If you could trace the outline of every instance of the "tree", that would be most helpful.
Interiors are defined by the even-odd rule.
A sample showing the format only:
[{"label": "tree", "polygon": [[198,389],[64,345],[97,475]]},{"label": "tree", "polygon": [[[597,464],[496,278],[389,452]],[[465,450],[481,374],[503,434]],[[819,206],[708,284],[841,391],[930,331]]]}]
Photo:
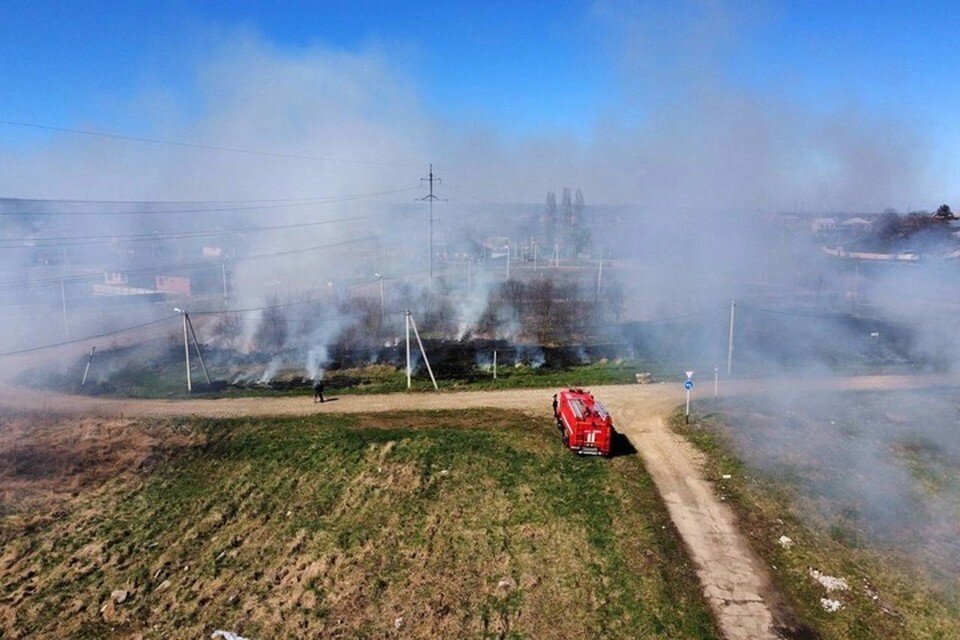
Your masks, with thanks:
[{"label": "tree", "polygon": [[234,349],[240,346],[239,342],[243,335],[243,321],[239,314],[224,314],[219,316],[215,322],[206,329],[210,340],[215,346]]},{"label": "tree", "polygon": [[568,224],[572,222],[573,211],[571,191],[569,187],[563,187],[561,205],[563,218],[565,223]]},{"label": "tree", "polygon": [[573,209],[574,214],[576,215],[579,220],[582,216],[585,208],[585,202],[583,194],[580,188],[576,188],[574,196]]},{"label": "tree", "polygon": [[957,216],[953,213],[951,209],[947,204],[942,204],[937,210],[934,214],[933,217],[939,221],[949,221],[956,220]]},{"label": "tree", "polygon": [[268,299],[268,306],[263,312],[254,337],[258,349],[262,351],[273,352],[281,350],[286,342],[288,332],[286,312],[277,306],[279,301],[275,296]]},{"label": "tree", "polygon": [[551,243],[556,239],[557,223],[557,200],[556,193],[552,191],[548,191],[546,198],[546,206],[543,219],[543,224],[547,242]]}]

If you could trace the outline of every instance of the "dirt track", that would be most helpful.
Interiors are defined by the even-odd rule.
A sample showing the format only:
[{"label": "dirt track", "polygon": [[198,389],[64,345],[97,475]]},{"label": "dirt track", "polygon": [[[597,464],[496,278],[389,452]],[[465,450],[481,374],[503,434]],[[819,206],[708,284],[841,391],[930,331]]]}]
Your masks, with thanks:
[{"label": "dirt track", "polygon": [[[680,384],[659,384],[646,386],[628,385],[601,387],[596,392],[616,418],[618,429],[627,435],[638,451],[666,503],[671,516],[696,565],[704,593],[726,637],[732,640],[776,638],[778,598],[767,569],[738,530],[732,510],[717,498],[710,483],[703,477],[698,453],[688,443],[667,428],[665,418],[683,399]],[[129,400],[68,396],[0,384],[0,406],[10,409],[49,412],[56,414],[115,416],[195,415],[222,417],[265,415],[307,415],[319,412],[348,413],[405,410],[453,409],[490,406],[510,407],[538,415],[550,414],[550,391],[542,389],[478,392],[397,394],[370,396],[346,395],[324,404],[314,404],[308,396],[273,398],[236,398],[213,400]],[[877,376],[867,377],[795,380],[764,384],[754,381],[735,381],[722,385],[722,394],[775,393],[784,387],[796,391],[895,389],[955,385],[957,380],[923,376]],[[699,386],[694,398],[712,395],[712,384]]]}]

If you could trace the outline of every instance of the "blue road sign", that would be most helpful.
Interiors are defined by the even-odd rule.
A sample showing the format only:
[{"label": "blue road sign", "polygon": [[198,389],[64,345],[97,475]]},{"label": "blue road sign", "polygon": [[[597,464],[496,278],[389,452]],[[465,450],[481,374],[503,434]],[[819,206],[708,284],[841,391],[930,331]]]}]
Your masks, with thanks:
[{"label": "blue road sign", "polygon": [[688,379],[684,382],[684,386],[687,391],[688,389],[688,391],[692,389],[694,385],[693,381]]}]

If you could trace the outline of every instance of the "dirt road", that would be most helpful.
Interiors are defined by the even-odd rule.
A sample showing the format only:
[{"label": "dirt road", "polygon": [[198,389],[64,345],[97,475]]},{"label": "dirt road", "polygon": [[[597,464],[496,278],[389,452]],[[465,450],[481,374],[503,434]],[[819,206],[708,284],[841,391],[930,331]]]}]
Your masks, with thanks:
[{"label": "dirt road", "polygon": [[[672,518],[695,563],[702,588],[725,636],[732,640],[777,638],[779,599],[766,567],[737,528],[733,511],[716,496],[711,485],[703,475],[699,456],[691,445],[668,429],[665,418],[684,398],[680,384],[606,386],[594,390],[616,418],[618,429],[627,435],[637,449],[667,505]],[[308,396],[273,398],[236,398],[212,400],[130,400],[70,396],[0,384],[0,407],[17,410],[45,411],[57,414],[115,416],[149,416],[194,415],[216,417],[267,415],[308,415],[321,412],[348,413],[405,410],[455,409],[492,406],[516,408],[538,416],[550,415],[550,391],[542,389],[478,392],[397,394],[368,396],[346,395],[324,404],[314,404]],[[724,394],[776,393],[785,388],[801,391],[902,389],[957,385],[957,379],[925,376],[878,376],[866,377],[801,379],[764,384],[756,381],[726,381],[720,390]],[[698,386],[694,399],[712,396],[712,384]]]}]

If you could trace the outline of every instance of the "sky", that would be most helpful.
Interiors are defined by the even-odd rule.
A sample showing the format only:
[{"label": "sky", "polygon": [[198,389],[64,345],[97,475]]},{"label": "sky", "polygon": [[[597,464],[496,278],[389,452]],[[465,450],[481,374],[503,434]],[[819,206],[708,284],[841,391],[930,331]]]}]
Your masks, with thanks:
[{"label": "sky", "polygon": [[[873,3],[867,10],[861,2],[552,2],[268,2],[62,2],[3,0],[0,4],[0,119],[143,135],[153,132],[158,118],[187,119],[204,104],[201,76],[205,57],[241,34],[252,34],[279,51],[295,52],[313,48],[381,57],[410,90],[419,108],[441,126],[487,132],[509,147],[557,136],[585,145],[593,144],[606,125],[641,126],[657,114],[716,86],[768,105],[787,104],[808,113],[880,122],[892,130],[910,128],[912,152],[924,158],[927,183],[947,197],[960,194],[953,186],[960,171],[954,150],[960,142],[960,128],[952,95],[953,80],[960,76],[960,44],[955,35],[960,19],[960,4],[939,1]],[[31,148],[40,133],[0,124],[0,150]]]}]

